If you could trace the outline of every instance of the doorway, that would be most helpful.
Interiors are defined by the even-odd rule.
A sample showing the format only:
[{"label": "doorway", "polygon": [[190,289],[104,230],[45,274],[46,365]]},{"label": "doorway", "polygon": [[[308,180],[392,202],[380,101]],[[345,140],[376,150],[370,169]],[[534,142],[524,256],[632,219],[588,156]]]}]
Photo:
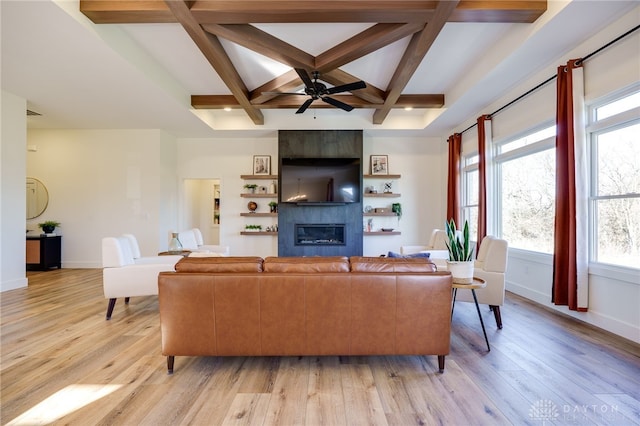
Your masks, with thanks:
[{"label": "doorway", "polygon": [[220,226],[223,224],[220,216],[221,200],[221,184],[220,179],[184,179],[184,205],[183,228],[192,228],[196,227],[201,230],[205,244],[220,245]]}]

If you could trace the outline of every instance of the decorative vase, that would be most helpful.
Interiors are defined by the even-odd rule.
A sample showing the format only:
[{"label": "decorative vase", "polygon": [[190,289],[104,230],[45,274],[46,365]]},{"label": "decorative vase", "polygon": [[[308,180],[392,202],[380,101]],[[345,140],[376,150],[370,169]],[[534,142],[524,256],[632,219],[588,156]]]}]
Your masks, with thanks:
[{"label": "decorative vase", "polygon": [[178,237],[178,233],[172,233],[172,237],[169,243],[168,250],[169,254],[181,254],[183,250],[183,247]]},{"label": "decorative vase", "polygon": [[474,261],[447,261],[447,265],[448,271],[452,273],[453,282],[459,284],[471,284],[473,281],[474,265]]},{"label": "decorative vase", "polygon": [[54,226],[48,225],[46,225],[42,227],[43,232],[46,234],[50,234],[54,232],[56,227]]}]

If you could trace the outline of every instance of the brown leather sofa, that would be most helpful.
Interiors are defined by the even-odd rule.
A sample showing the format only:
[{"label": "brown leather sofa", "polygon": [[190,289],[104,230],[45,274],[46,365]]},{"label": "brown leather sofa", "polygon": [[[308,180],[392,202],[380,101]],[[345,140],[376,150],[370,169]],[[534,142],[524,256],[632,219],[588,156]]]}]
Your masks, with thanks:
[{"label": "brown leather sofa", "polygon": [[168,372],[173,373],[174,356],[243,356],[364,355],[437,355],[440,373],[444,370],[445,357],[450,349],[451,296],[452,279],[448,272],[436,272],[435,266],[426,259],[402,259],[355,257],[266,257],[237,257],[187,258],[176,263],[175,272],[162,272],[159,276],[159,302],[163,355],[167,356]]}]

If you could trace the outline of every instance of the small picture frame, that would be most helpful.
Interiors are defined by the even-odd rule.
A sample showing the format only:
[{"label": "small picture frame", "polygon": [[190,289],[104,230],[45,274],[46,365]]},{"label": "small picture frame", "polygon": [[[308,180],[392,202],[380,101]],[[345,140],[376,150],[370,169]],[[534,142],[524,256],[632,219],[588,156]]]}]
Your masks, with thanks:
[{"label": "small picture frame", "polygon": [[271,156],[267,155],[253,155],[253,175],[270,175],[271,169]]},{"label": "small picture frame", "polygon": [[388,155],[370,155],[370,161],[371,175],[389,175]]}]

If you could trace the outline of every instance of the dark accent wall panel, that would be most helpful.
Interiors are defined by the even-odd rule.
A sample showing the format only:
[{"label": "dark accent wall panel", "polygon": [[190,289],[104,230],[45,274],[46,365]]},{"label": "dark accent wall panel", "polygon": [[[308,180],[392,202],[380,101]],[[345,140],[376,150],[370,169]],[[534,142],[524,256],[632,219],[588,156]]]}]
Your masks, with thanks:
[{"label": "dark accent wall panel", "polygon": [[[328,205],[300,206],[293,204],[280,203],[278,207],[278,256],[360,256],[363,252],[362,197],[359,203],[349,203],[342,205]],[[279,130],[278,170],[281,170],[281,162],[283,157],[309,158],[360,158],[361,167],[360,180],[360,186],[362,190],[363,144],[363,135],[362,130]],[[296,246],[294,236],[296,223],[315,224],[345,224],[346,230],[346,243],[342,246]]]}]

